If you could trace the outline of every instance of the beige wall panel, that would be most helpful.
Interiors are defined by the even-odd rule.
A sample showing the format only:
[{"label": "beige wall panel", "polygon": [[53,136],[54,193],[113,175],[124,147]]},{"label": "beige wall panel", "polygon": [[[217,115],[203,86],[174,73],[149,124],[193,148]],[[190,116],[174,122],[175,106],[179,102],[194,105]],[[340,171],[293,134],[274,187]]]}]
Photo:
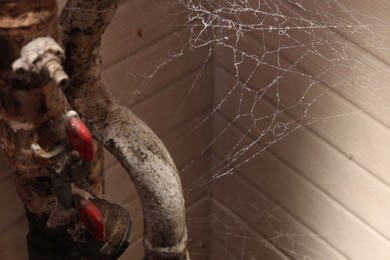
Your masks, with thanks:
[{"label": "beige wall panel", "polygon": [[208,48],[202,48],[189,50],[186,40],[189,36],[189,30],[185,28],[175,33],[167,36],[163,38],[139,52],[136,53],[108,68],[103,71],[103,78],[109,87],[114,97],[123,104],[130,105],[139,101],[180,78],[194,70],[200,71],[198,68],[205,63],[209,54]]},{"label": "beige wall panel", "polygon": [[131,199],[136,196],[136,192],[135,187],[130,179],[130,178],[126,172],[119,163],[117,163],[104,171],[104,175],[105,174],[106,196],[109,200],[120,202],[125,202]]},{"label": "beige wall panel", "polygon": [[182,6],[178,4],[174,6],[163,1],[126,0],[121,3],[112,21],[103,36],[101,52],[103,56],[103,66],[107,67],[111,65],[115,62],[124,58],[155,42],[160,38],[174,31],[179,25],[183,25],[187,19]]},{"label": "beige wall panel", "polygon": [[[212,68],[207,66],[203,74],[198,77],[198,72],[197,68],[192,74],[189,74],[168,86],[161,91],[134,106],[132,109],[141,119],[147,123],[158,136],[163,136],[164,142],[168,147],[174,146],[178,143],[183,142],[195,135],[199,137],[202,142],[195,141],[187,145],[198,145],[207,144],[211,132],[205,128],[210,127],[211,118],[200,124],[207,116],[207,114],[196,119],[188,119],[191,117],[195,118],[195,115],[206,110],[211,106],[212,98]],[[184,164],[189,162],[190,158],[186,158],[184,155],[179,157],[173,155],[178,168],[184,167]],[[113,164],[117,160],[107,151],[105,151],[105,164],[107,167]],[[186,126],[186,121],[194,121]],[[193,86],[192,84],[197,77],[199,78]],[[174,149],[170,152],[175,153]]]},{"label": "beige wall panel", "polygon": [[256,259],[279,260],[285,260],[289,259],[288,257],[279,251],[268,241],[253,230],[246,222],[217,200],[213,199],[211,203],[210,222],[210,228],[212,231],[212,236],[219,240],[221,244],[235,255],[235,259]]},{"label": "beige wall panel", "polygon": [[[256,154],[263,149],[247,137],[243,139],[244,133],[237,130],[232,124],[215,144],[213,149],[218,155],[220,161],[227,159],[226,155],[234,146],[237,151],[245,151],[242,157],[230,155],[230,158],[235,158],[233,163],[226,167],[232,160],[228,158],[226,161],[218,170],[223,169],[216,174],[222,177],[217,178],[211,183],[212,190],[216,197],[221,199],[229,208],[241,216],[254,228],[270,239],[274,237],[278,238],[282,235],[280,242],[285,252],[292,255],[296,254],[302,257],[309,253],[312,254],[310,259],[343,259],[343,257],[325,241],[321,239],[321,236],[316,236],[316,231],[305,226],[306,216],[302,211],[303,217],[299,220],[289,212],[284,210],[286,204],[305,196],[298,190],[295,196],[287,197],[281,200],[275,202],[270,200],[260,193],[260,189],[249,186],[238,178],[238,174],[236,170],[228,172],[238,164],[245,162],[239,169],[245,167],[253,161],[257,161],[262,154],[252,158],[251,156]],[[244,169],[251,175],[251,183],[255,182],[262,181],[261,175],[253,173],[263,168],[253,168],[249,167]],[[215,119],[214,129],[218,134],[229,123],[218,116]],[[294,249],[285,245],[293,245],[294,240],[299,247]],[[251,144],[255,144],[251,149],[246,150],[242,148]],[[281,187],[274,190],[283,194]],[[275,176],[273,180],[276,183],[279,179]],[[319,258],[323,255],[327,256],[324,258]],[[294,186],[294,182],[289,184]]]},{"label": "beige wall panel", "polygon": [[181,126],[162,138],[163,141],[168,148],[178,168],[187,205],[200,198],[208,191],[208,185],[197,185],[202,178],[211,168],[209,154],[211,135],[211,120],[204,121],[210,113],[206,112],[192,119],[192,120]]},{"label": "beige wall panel", "polygon": [[195,202],[186,209],[186,214],[188,234],[188,244],[201,243],[204,237],[209,235],[210,231],[209,227],[209,223],[206,218],[209,216],[210,208],[210,197],[206,195],[199,200]]},{"label": "beige wall panel", "polygon": [[[390,89],[386,87],[390,79],[389,66],[359,46],[373,40],[370,35],[366,35],[365,40],[353,45],[349,40],[342,37],[333,30],[329,30],[315,25],[306,29],[290,29],[298,26],[307,28],[307,21],[300,19],[296,20],[292,18],[284,23],[280,31],[273,16],[269,15],[264,17],[259,11],[254,16],[252,12],[242,12],[240,16],[241,23],[249,25],[263,23],[255,29],[248,29],[255,38],[254,41],[246,32],[241,37],[236,48],[239,58],[241,49],[250,54],[256,54],[260,64],[265,61],[261,53],[264,49],[264,45],[270,47],[273,52],[291,61],[294,67],[300,67],[304,72],[301,76],[310,81],[321,81],[329,87],[388,126],[390,126],[390,109],[388,105],[390,98]],[[233,48],[236,44],[236,31],[226,27],[221,34],[221,42]],[[284,5],[280,10],[282,21],[287,17],[296,17],[295,13]],[[385,47],[377,49],[381,51],[380,57],[386,56],[388,52]],[[252,41],[252,47],[248,49],[239,44]],[[231,51],[222,51],[228,57],[233,55]],[[289,67],[278,66],[281,73]],[[280,33],[287,26],[291,28],[284,33]],[[248,73],[248,70],[240,69],[240,73]],[[232,20],[237,19],[230,16],[225,16]],[[386,26],[378,26],[382,28],[388,30]],[[250,72],[255,68],[253,64]],[[271,30],[265,29],[274,26]],[[276,63],[267,64],[271,66]]]},{"label": "beige wall panel", "polygon": [[[382,252],[374,256],[380,260],[390,248],[385,239],[357,216],[356,216],[336,202],[339,198],[333,199],[326,193],[317,188],[318,187],[301,176],[295,171],[267,151],[265,151],[254,159],[244,164],[235,171],[235,175],[244,176],[247,182],[253,184],[258,189],[284,208],[303,223],[313,230],[313,234],[307,234],[308,237],[317,234],[340,251],[345,253],[353,259],[363,259],[368,256],[363,254],[372,254],[371,248],[375,248],[375,252]],[[243,135],[241,131],[233,127],[229,131],[220,141],[221,145],[216,145],[216,153],[223,158],[225,151],[225,143],[237,143]],[[222,128],[227,122],[220,121]],[[243,143],[251,143],[251,140],[247,140]],[[257,150],[263,149],[257,145]],[[363,210],[368,205],[362,205]],[[361,254],[361,258],[355,258]],[[317,167],[325,167],[320,165]]]},{"label": "beige wall panel", "polygon": [[234,174],[213,182],[213,186],[214,196],[233,212],[242,218],[253,231],[257,232],[276,248],[292,259],[330,259],[334,260],[339,259],[346,259],[339,252],[319,236],[314,233],[300,221],[293,216],[280,205],[272,201],[258,190],[246,182],[237,174]]},{"label": "beige wall panel", "polygon": [[204,113],[200,114],[184,124],[178,127],[166,135],[162,137],[162,140],[168,149],[172,156],[176,164],[179,171],[184,171],[203,156],[208,150],[210,148],[211,130],[212,121],[210,120],[203,121],[208,115],[208,110]]},{"label": "beige wall panel", "polygon": [[205,194],[207,190],[208,186],[199,186],[193,185],[201,176],[210,169],[210,162],[208,153],[211,136],[211,120],[201,124],[202,120],[206,117],[207,112],[192,119],[192,120],[181,126],[162,138],[165,145],[166,145],[178,168],[187,205],[191,204],[193,201],[197,200]]},{"label": "beige wall panel", "polygon": [[212,88],[210,87],[212,83],[212,71],[210,66],[207,66],[204,75],[203,73],[193,86],[194,79],[198,76],[198,70],[190,74],[181,79],[172,83],[151,97],[143,100],[142,102],[133,107],[133,111],[159,136],[163,136],[167,134],[178,126],[194,117],[207,109],[209,109],[212,102]]},{"label": "beige wall panel", "polygon": [[[226,246],[217,239],[213,237],[210,237],[209,240],[208,244],[210,248],[210,253],[207,255],[203,255],[203,258],[198,258],[202,260],[204,259],[211,260],[216,260],[237,259],[233,253],[231,252],[229,248],[225,247]],[[195,256],[197,256],[196,253]]]},{"label": "beige wall panel", "polygon": [[116,158],[107,150],[104,147],[104,169],[107,169],[112,166],[116,163],[118,162]]},{"label": "beige wall panel", "polygon": [[[326,124],[314,124],[309,127],[315,132],[349,157],[381,179],[390,185],[390,178],[388,172],[390,168],[390,162],[385,155],[389,152],[390,142],[390,132],[388,128],[363,111],[364,108],[357,107],[321,83],[303,76],[305,72],[293,67],[286,72],[267,65],[260,65],[254,74],[249,75],[253,68],[253,60],[248,59],[240,63],[242,81],[252,76],[247,86],[259,92],[248,93],[245,102],[252,101],[247,110],[255,106],[256,107],[263,102],[264,97],[255,102],[254,96],[263,93],[269,102],[279,105],[279,109],[295,118],[302,118],[302,124],[326,120]],[[268,64],[278,64],[283,68],[288,68],[292,65],[282,58],[273,53],[265,55],[264,61]],[[246,41],[241,44],[242,50],[255,52],[257,42],[248,36]],[[234,64],[231,55],[221,55],[217,56],[220,64]],[[233,65],[227,67],[231,74],[235,76],[235,70]],[[276,83],[272,81],[280,76]],[[220,96],[216,103],[224,98]],[[262,88],[267,89],[262,93]],[[230,87],[236,83],[232,82]]]},{"label": "beige wall panel", "polygon": [[226,184],[228,182],[220,182],[215,185],[226,187],[215,188],[216,193],[216,197],[239,215],[257,232],[266,238],[273,246],[286,254],[292,259],[330,259],[334,260],[339,259],[345,259],[333,248],[328,245],[325,241],[318,237],[309,229],[293,218],[279,206],[281,205],[273,204],[260,194],[258,190],[246,185],[233,174],[231,181],[236,185]]},{"label": "beige wall panel", "polygon": [[[357,216],[365,221],[379,233],[385,236],[378,243],[371,245],[380,247],[383,252],[377,251],[379,256],[385,255],[389,255],[390,245],[388,240],[390,228],[385,216],[389,214],[389,208],[387,205],[387,199],[390,194],[389,187],[373,178],[367,171],[360,167],[350,160],[341,155],[328,145],[312,135],[307,131],[302,130],[295,133],[283,141],[276,144],[271,148],[274,152],[278,151],[279,156],[294,168],[298,170],[306,177],[348,208]],[[359,250],[353,248],[354,253]],[[378,246],[379,243],[386,247]],[[364,253],[370,254],[369,250]]]},{"label": "beige wall panel", "polygon": [[335,260],[340,258],[338,253],[332,247],[319,237],[315,236],[310,236],[306,235],[313,233],[300,222],[294,218],[279,205],[275,204],[263,195],[257,190],[243,182],[238,175],[233,175],[226,177],[224,181],[213,181],[214,187],[215,197],[243,219],[256,232],[260,234],[276,248],[288,256],[293,259],[327,259]]},{"label": "beige wall panel", "polygon": [[202,185],[198,186],[196,184],[199,179],[206,173],[210,170],[210,154],[206,152],[202,157],[198,159],[186,169],[182,171],[179,171],[181,179],[186,205],[191,205],[193,202],[198,200],[207,194],[210,188],[206,185]]},{"label": "beige wall panel", "polygon": [[213,239],[208,235],[197,241],[188,245],[188,250],[191,260],[208,260],[211,253],[210,254],[210,250],[211,250],[209,241]]},{"label": "beige wall panel", "polygon": [[[368,223],[378,231],[387,237],[390,235],[390,229],[385,216],[389,214],[390,208],[386,206],[386,202],[390,197],[390,190],[387,185],[378,180],[371,174],[314,134],[303,127],[285,138],[284,135],[274,137],[272,131],[257,143],[266,145],[266,141],[277,142],[269,148],[272,151],[284,160],[295,169],[305,176],[338,201]],[[293,123],[294,119],[286,117],[286,114],[279,114],[275,121],[290,125],[289,131],[293,130],[298,126]],[[272,113],[274,109],[272,105],[264,103],[258,109],[265,113]],[[253,148],[235,164],[250,158],[255,153],[260,151]],[[238,120],[237,123],[242,129],[248,129],[248,125],[245,125],[245,121]],[[229,151],[230,147],[234,147],[234,142],[222,150]],[[233,119],[230,115],[225,114],[229,121]],[[222,78],[229,79],[223,75],[220,82],[223,86]]]},{"label": "beige wall panel", "polygon": [[304,19],[310,19],[310,16],[315,16],[319,24],[328,25],[328,30],[334,30],[341,34],[348,39],[356,43],[366,50],[372,53],[387,63],[390,57],[388,51],[390,44],[390,34],[389,30],[390,18],[387,11],[390,9],[390,3],[385,0],[377,0],[373,1],[357,0],[330,1],[326,2],[322,1],[304,0],[299,2],[300,8],[297,3],[284,0],[285,3],[296,11],[300,10],[299,15]]}]

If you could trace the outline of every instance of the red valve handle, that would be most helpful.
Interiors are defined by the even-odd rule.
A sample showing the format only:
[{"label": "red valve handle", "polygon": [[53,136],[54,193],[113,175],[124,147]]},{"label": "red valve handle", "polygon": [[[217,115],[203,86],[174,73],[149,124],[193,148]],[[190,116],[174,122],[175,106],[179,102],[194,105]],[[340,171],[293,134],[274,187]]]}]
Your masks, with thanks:
[{"label": "red valve handle", "polygon": [[77,208],[79,215],[81,221],[84,225],[89,234],[96,240],[103,240],[105,237],[105,232],[104,219],[100,211],[92,202],[85,198],[76,195],[75,197]]},{"label": "red valve handle", "polygon": [[65,126],[66,124],[66,131],[70,142],[74,150],[75,150],[79,153],[82,160],[89,162],[92,161],[94,155],[93,146],[92,136],[89,130],[85,125],[78,117],[77,113],[74,111],[69,111],[66,115]]}]

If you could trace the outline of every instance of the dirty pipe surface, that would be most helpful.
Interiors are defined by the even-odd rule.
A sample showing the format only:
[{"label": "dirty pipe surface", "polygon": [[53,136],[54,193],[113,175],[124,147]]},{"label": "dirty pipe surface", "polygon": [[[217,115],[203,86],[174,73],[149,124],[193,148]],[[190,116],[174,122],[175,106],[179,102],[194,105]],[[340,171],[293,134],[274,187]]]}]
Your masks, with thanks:
[{"label": "dirty pipe surface", "polygon": [[71,76],[71,84],[65,93],[72,106],[77,110],[92,132],[95,138],[105,146],[119,161],[128,173],[135,185],[143,207],[145,231],[144,245],[146,259],[189,259],[187,251],[187,233],[185,221],[185,211],[184,198],[177,169],[166,148],[152,130],[148,127],[128,109],[115,103],[101,79],[101,61],[99,50],[102,34],[115,12],[118,1],[69,0],[60,17],[60,37],[66,52],[66,70]]},{"label": "dirty pipe surface", "polygon": [[[17,191],[25,206],[29,225],[28,246],[30,259],[84,259],[89,256],[98,259],[110,259],[121,254],[127,246],[130,233],[129,216],[122,208],[97,198],[96,204],[100,206],[107,223],[107,241],[93,241],[87,236],[73,208],[65,209],[58,202],[53,190],[49,169],[41,165],[32,154],[31,144],[39,144],[46,152],[66,138],[62,115],[70,108],[66,98],[59,86],[49,79],[45,73],[15,73],[12,69],[12,63],[20,57],[22,47],[35,38],[49,36],[57,39],[57,2],[53,0],[42,0],[38,1],[22,0],[19,1],[0,1],[0,49],[2,53],[0,57],[0,141],[4,155],[13,167]],[[96,193],[102,193],[102,162],[101,145],[97,150],[96,162],[91,163],[93,176],[88,176],[90,181],[94,181],[97,186]]]}]

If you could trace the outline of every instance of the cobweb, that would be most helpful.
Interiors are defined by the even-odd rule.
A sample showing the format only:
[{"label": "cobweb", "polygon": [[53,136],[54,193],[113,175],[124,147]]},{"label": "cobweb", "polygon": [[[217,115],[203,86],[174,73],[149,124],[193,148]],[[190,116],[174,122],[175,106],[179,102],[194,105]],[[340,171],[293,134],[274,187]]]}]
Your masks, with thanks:
[{"label": "cobweb", "polygon": [[[378,101],[378,95],[382,95],[386,87],[384,83],[388,73],[387,61],[380,67],[359,55],[360,51],[368,50],[373,56],[388,52],[386,40],[388,24],[383,24],[379,17],[370,16],[343,5],[342,1],[312,1],[219,1],[183,2],[189,13],[189,24],[191,31],[189,43],[192,48],[201,48],[205,46],[212,48],[216,66],[226,71],[233,78],[227,88],[221,91],[225,95],[215,95],[211,114],[222,113],[229,122],[214,138],[210,146],[215,142],[234,124],[242,127],[245,136],[251,136],[253,143],[242,145],[245,140],[241,139],[224,157],[222,162],[227,164],[216,173],[199,181],[204,183],[231,173],[236,168],[254,158],[270,146],[303,126],[337,117],[342,117],[357,113],[366,112],[378,117],[386,107],[386,103]],[[330,108],[319,107],[318,103],[328,101],[332,95],[340,95],[355,105],[336,111]],[[235,95],[235,106],[228,111],[223,112],[232,95]],[[251,154],[251,148],[261,142],[261,149]],[[380,118],[387,125],[388,119]],[[323,105],[335,105],[331,103]]]},{"label": "cobweb", "polygon": [[[172,150],[203,132],[204,128],[210,129],[211,136],[196,152],[194,156],[179,166],[184,180],[188,174],[190,181],[185,181],[184,188],[188,197],[200,190],[207,190],[211,201],[210,211],[205,215],[188,218],[188,227],[203,230],[209,235],[200,239],[190,252],[194,259],[366,259],[368,243],[362,237],[361,242],[347,242],[347,238],[364,236],[366,227],[388,242],[387,232],[380,232],[371,219],[359,215],[358,210],[349,205],[343,197],[323,183],[336,174],[341,186],[333,189],[342,189],[344,174],[336,162],[318,163],[318,173],[305,172],[305,165],[314,165],[320,151],[312,150],[307,143],[314,139],[351,163],[368,171],[376,181],[389,185],[384,175],[368,162],[370,158],[359,158],[359,152],[354,151],[359,145],[342,144],[351,141],[342,134],[354,135],[353,130],[373,122],[387,130],[390,125],[388,99],[389,18],[379,10],[390,6],[383,1],[313,0],[259,0],[211,1],[176,0],[169,3],[161,3],[161,9],[171,10],[176,21],[172,24],[170,38],[156,55],[142,69],[127,68],[126,78],[134,87],[124,93],[127,105],[137,105],[138,96],[147,95],[153,82],[165,80],[165,73],[176,73],[163,70],[176,62],[186,61],[186,55],[202,60],[191,71],[190,81],[185,81],[186,90],[176,103],[167,123],[166,135],[180,125],[189,107],[202,106],[204,99],[209,102],[194,119],[195,123],[168,146]],[[358,215],[357,220],[328,227],[324,218],[331,218],[326,211],[328,205],[341,208],[345,214]],[[191,175],[204,158],[209,158],[211,166]],[[310,201],[312,197],[333,202]],[[380,250],[381,244],[374,249],[388,253],[388,248]],[[328,173],[336,168],[341,172]],[[348,122],[360,122],[354,126]],[[204,78],[213,78],[211,82]]]}]

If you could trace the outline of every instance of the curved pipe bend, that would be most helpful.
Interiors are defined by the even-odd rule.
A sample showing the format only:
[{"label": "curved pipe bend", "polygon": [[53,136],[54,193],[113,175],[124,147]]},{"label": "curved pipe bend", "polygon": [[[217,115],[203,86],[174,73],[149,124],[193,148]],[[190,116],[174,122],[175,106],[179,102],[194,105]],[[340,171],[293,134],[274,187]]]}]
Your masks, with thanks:
[{"label": "curved pipe bend", "polygon": [[150,128],[127,108],[114,103],[109,111],[105,121],[96,126],[99,130],[93,132],[98,133],[96,137],[118,160],[126,170],[134,183],[143,207],[143,211],[145,224],[145,235],[144,242],[146,259],[189,259],[186,252],[187,242],[187,234],[185,222],[185,211],[184,198],[180,181],[176,167],[171,157],[163,144]]}]

